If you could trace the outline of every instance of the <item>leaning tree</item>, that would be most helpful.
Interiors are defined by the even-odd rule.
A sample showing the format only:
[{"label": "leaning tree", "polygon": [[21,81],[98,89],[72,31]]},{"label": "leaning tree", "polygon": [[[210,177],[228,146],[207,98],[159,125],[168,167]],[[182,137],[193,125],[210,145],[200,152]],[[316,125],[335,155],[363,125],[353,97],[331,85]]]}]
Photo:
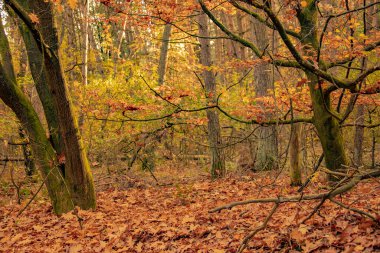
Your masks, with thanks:
[{"label": "leaning tree", "polygon": [[62,68],[59,52],[59,42],[56,28],[53,3],[49,1],[37,0],[30,1],[18,0],[6,0],[5,3],[9,14],[17,20],[28,54],[30,68],[42,103],[48,124],[51,141],[46,137],[45,130],[33,107],[21,90],[16,81],[6,35],[4,31],[0,33],[2,43],[0,77],[1,99],[13,110],[23,126],[27,131],[32,145],[33,153],[36,156],[43,179],[46,185],[56,213],[62,213],[70,210],[77,206],[86,209],[96,208],[96,201],[93,181],[85,149],[77,125],[77,120],[74,114]]}]

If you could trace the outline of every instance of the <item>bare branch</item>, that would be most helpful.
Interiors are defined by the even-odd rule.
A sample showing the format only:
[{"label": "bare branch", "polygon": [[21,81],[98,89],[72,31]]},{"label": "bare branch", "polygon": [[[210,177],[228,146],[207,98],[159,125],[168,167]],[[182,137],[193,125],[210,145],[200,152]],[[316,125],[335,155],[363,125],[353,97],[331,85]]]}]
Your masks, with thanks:
[{"label": "bare branch", "polygon": [[[200,4],[202,9],[217,26],[231,39],[238,42],[244,46],[251,49],[258,58],[262,59],[264,54],[258,49],[256,45],[250,42],[236,34],[232,32],[219,21],[206,6],[203,1],[204,0],[197,0]],[[294,61],[272,60],[271,63],[280,66],[287,67],[300,68],[300,66],[298,62]]]},{"label": "bare branch", "polygon": [[253,199],[242,201],[234,202],[209,210],[209,214],[210,213],[218,212],[225,209],[230,209],[236,206],[251,204],[256,203],[278,203],[278,204],[290,202],[294,202],[307,201],[321,199],[328,197],[328,198],[332,198],[338,195],[346,192],[350,190],[358,184],[362,180],[374,177],[380,177],[380,171],[374,171],[369,173],[361,175],[355,176],[349,181],[341,186],[332,191],[319,194],[304,195],[302,194],[291,196],[285,197],[271,198]]},{"label": "bare branch", "polygon": [[261,225],[251,232],[244,238],[239,247],[237,252],[239,253],[243,252],[246,247],[248,246],[248,242],[260,231],[265,229],[266,228],[269,221],[272,217],[275,212],[279,206],[281,204],[277,203],[276,202],[271,211],[268,215],[264,221]]},{"label": "bare branch", "polygon": [[[229,1],[233,6],[242,11],[248,14],[260,22],[264,24],[268,27],[274,30],[276,30],[276,27],[266,19],[262,17],[256,13],[250,10],[239,4],[234,0],[229,0]],[[300,35],[297,32],[290,30],[287,29],[286,31],[289,35],[298,39],[300,39]]]},{"label": "bare branch", "polygon": [[330,197],[329,200],[337,205],[346,209],[360,214],[369,218],[378,223],[380,222],[372,215],[362,210],[348,206]]}]

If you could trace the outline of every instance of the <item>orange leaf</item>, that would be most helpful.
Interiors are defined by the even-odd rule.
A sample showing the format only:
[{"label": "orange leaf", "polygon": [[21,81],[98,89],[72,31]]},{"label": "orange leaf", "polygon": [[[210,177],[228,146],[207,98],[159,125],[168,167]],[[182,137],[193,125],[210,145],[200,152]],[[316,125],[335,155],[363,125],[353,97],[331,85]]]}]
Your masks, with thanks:
[{"label": "orange leaf", "polygon": [[39,24],[39,19],[35,13],[30,13],[29,16],[30,20],[31,18],[32,23]]}]

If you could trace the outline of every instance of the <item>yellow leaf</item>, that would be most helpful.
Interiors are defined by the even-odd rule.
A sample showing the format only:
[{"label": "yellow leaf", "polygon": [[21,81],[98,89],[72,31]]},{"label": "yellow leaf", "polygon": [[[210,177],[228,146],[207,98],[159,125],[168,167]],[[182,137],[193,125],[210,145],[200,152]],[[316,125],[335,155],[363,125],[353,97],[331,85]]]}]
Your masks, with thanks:
[{"label": "yellow leaf", "polygon": [[77,0],[67,0],[67,2],[70,8],[72,9],[76,8],[77,4]]},{"label": "yellow leaf", "polygon": [[302,7],[306,7],[307,5],[307,1],[301,1],[301,5]]}]

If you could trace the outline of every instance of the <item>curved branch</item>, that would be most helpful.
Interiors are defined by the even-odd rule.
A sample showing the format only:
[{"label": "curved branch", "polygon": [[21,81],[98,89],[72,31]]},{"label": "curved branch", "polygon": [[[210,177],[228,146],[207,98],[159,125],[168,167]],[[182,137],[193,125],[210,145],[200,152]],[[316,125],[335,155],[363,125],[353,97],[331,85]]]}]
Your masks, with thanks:
[{"label": "curved branch", "polygon": [[[199,3],[202,9],[205,13],[213,21],[215,25],[219,27],[230,39],[235,41],[252,50],[257,57],[261,59],[262,59],[264,54],[256,47],[256,45],[239,36],[232,32],[219,21],[206,6],[203,1],[204,0],[198,0]],[[286,67],[301,68],[300,64],[296,61],[273,60],[269,63],[276,65]]]},{"label": "curved branch", "polygon": [[[264,24],[269,28],[275,30],[277,30],[275,26],[262,17],[256,13],[250,10],[239,4],[234,0],[229,0],[229,1],[233,6],[242,11],[248,14],[260,22]],[[301,38],[299,33],[296,32],[291,30],[286,29],[287,34],[288,34],[293,37],[299,39]]]},{"label": "curved branch", "polygon": [[336,86],[340,88],[353,89],[356,85],[362,81],[369,75],[376,71],[380,70],[380,66],[376,66],[366,70],[355,79],[351,80],[347,79],[342,80],[334,77],[333,75],[321,69],[317,66],[311,62],[305,60],[295,47],[291,41],[285,29],[275,13],[267,5],[263,5],[251,0],[241,0],[253,6],[266,12],[268,16],[272,21],[284,43],[294,58],[299,64],[303,69],[307,70],[324,79],[332,83]]},{"label": "curved branch", "polygon": [[328,198],[332,198],[340,194],[347,192],[357,185],[361,181],[365,179],[376,177],[380,177],[380,171],[374,171],[369,173],[353,177],[352,179],[345,184],[339,187],[332,191],[319,194],[305,195],[301,194],[292,196],[285,197],[271,198],[253,199],[242,201],[234,202],[209,210],[209,214],[210,213],[218,212],[225,209],[230,209],[236,206],[251,204],[256,203],[276,203],[278,204],[290,202],[294,202],[307,201]]}]

